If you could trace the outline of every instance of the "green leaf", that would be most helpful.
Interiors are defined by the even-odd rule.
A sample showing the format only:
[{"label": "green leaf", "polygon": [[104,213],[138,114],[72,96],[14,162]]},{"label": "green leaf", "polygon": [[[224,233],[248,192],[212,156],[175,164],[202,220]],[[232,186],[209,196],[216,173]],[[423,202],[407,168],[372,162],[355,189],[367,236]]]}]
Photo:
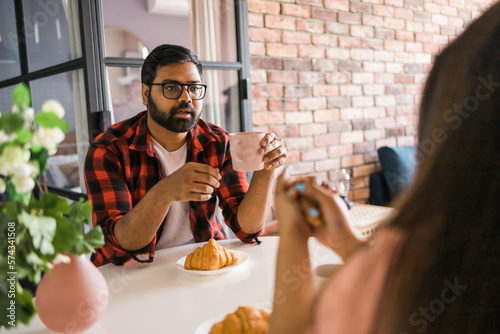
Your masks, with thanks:
[{"label": "green leaf", "polygon": [[42,174],[46,171],[47,165],[47,161],[49,157],[48,150],[40,146],[38,147],[33,146],[31,149],[31,160],[38,160],[39,162],[40,170],[40,174]]},{"label": "green leaf", "polygon": [[54,237],[56,230],[56,221],[54,218],[45,216],[39,217],[31,215],[24,211],[19,214],[19,219],[28,229],[32,239],[34,249],[39,251],[43,254],[54,254],[54,249],[52,246],[52,241]]},{"label": "green leaf", "polygon": [[53,244],[56,251],[63,254],[69,252],[71,247],[82,233],[78,226],[74,224],[68,219],[64,217],[59,217],[57,220],[57,228],[56,233],[53,240]]},{"label": "green leaf", "polygon": [[21,110],[23,110],[31,105],[31,98],[29,89],[26,84],[22,83],[22,84],[17,85],[13,92],[12,99],[13,104],[18,106]]},{"label": "green leaf", "polygon": [[92,229],[84,236],[84,240],[92,246],[95,247],[101,247],[105,244],[104,236],[100,227],[95,227]]},{"label": "green leaf", "polygon": [[15,132],[19,143],[24,144],[31,143],[32,137],[32,131],[22,129]]},{"label": "green leaf", "polygon": [[40,112],[35,115],[35,120],[37,124],[43,127],[47,128],[51,128],[58,127],[65,133],[68,131],[69,127],[69,123],[64,120],[59,118],[57,115],[51,112]]},{"label": "green leaf", "polygon": [[0,119],[0,129],[4,130],[7,133],[13,133],[19,130],[23,130],[24,123],[25,121],[22,113],[7,113],[2,115]]},{"label": "green leaf", "polygon": [[46,193],[41,196],[41,201],[43,204],[45,214],[54,217],[59,217],[63,215],[63,214],[67,214],[70,210],[70,206],[67,199],[61,197],[55,194],[51,193]]}]

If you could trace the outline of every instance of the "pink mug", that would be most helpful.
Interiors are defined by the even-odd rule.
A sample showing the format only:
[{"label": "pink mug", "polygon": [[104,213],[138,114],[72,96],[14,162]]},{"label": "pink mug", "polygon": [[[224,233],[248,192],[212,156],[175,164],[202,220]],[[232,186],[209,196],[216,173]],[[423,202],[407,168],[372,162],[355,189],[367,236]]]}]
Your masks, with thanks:
[{"label": "pink mug", "polygon": [[241,132],[239,133],[234,133],[230,134],[230,151],[232,159],[233,169],[237,171],[254,171],[264,169],[263,155],[258,152],[261,147],[261,142],[267,133],[263,132]]}]

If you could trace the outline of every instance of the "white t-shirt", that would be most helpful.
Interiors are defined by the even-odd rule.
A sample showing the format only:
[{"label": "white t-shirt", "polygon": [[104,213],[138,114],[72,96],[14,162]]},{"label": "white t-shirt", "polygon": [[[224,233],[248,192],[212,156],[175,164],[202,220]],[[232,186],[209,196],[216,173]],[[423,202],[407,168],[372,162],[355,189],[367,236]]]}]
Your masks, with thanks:
[{"label": "white t-shirt", "polygon": [[[173,202],[170,207],[165,220],[165,225],[161,236],[159,240],[157,240],[156,249],[162,249],[195,242],[190,224],[190,209],[189,202]],[[166,177],[176,171],[185,164],[187,152],[187,145],[186,143],[176,151],[169,152],[152,137],[152,143],[164,172]],[[176,192],[176,189],[171,190]]]}]

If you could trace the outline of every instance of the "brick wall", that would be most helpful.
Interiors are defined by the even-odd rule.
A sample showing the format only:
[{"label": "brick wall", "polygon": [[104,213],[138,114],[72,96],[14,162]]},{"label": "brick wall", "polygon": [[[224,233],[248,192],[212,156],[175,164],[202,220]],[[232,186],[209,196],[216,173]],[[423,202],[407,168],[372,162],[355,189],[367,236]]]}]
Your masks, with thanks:
[{"label": "brick wall", "polygon": [[367,202],[369,197],[369,175],[380,169],[376,151],[381,146],[402,146],[415,144],[419,102],[422,89],[436,54],[491,4],[493,0],[369,0],[364,2],[344,0],[248,0],[250,46],[252,70],[253,110],[254,131],[272,131],[285,140],[289,151],[288,165],[293,174],[309,174],[331,179],[335,169],[346,168],[352,176],[350,198],[358,202]]}]

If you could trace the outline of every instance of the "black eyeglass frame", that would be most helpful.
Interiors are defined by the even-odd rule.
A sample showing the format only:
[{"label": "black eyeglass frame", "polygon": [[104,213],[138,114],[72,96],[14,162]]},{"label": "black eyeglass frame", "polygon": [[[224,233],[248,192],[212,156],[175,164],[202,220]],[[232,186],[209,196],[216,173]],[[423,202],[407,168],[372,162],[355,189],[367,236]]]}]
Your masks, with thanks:
[{"label": "black eyeglass frame", "polygon": [[[157,86],[162,86],[162,93],[165,98],[174,100],[179,98],[182,94],[184,90],[185,85],[187,88],[186,90],[189,96],[192,100],[202,100],[206,96],[207,86],[208,85],[198,83],[186,84],[167,82],[165,83],[151,83],[150,86],[156,85]],[[165,96],[165,92],[164,87],[166,85],[174,85],[181,86],[181,89],[178,96],[174,98]],[[189,90],[191,86],[203,86],[204,88],[204,92],[202,97],[200,98],[193,98]]]}]

